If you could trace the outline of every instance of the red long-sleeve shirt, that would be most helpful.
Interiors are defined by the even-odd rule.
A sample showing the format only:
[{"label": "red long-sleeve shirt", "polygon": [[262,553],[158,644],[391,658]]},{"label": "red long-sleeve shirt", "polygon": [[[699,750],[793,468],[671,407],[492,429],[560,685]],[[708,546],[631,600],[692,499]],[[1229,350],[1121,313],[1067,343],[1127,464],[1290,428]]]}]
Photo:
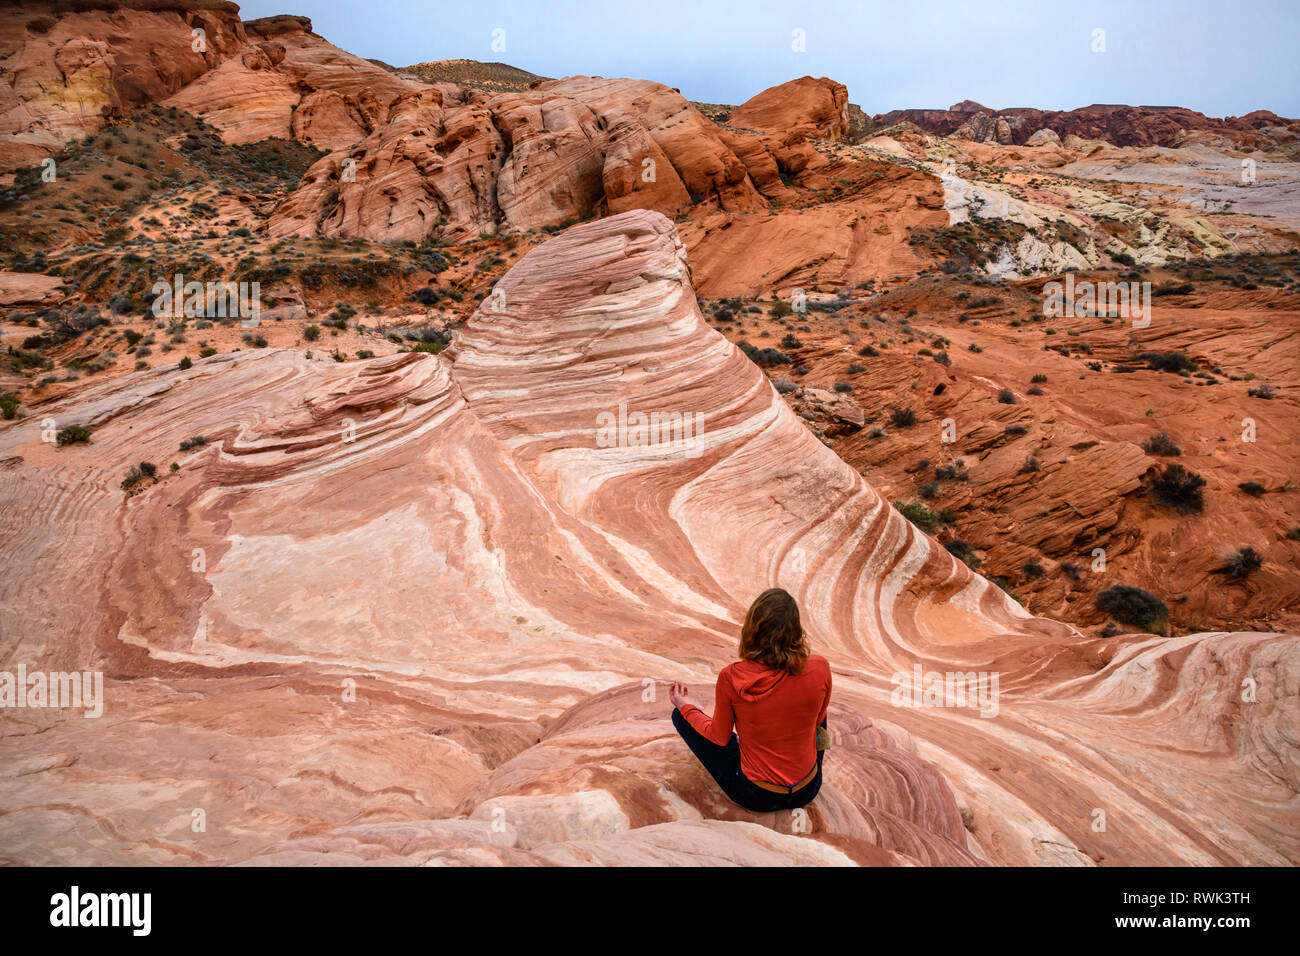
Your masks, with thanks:
[{"label": "red long-sleeve shirt", "polygon": [[826,719],[833,681],[827,660],[819,655],[809,655],[797,676],[747,659],[725,666],[718,676],[713,718],[689,703],[681,708],[682,715],[700,734],[721,747],[729,741],[734,723],[738,735],[742,771],[750,780],[789,785],[799,782],[812,768],[816,760],[816,728]]}]

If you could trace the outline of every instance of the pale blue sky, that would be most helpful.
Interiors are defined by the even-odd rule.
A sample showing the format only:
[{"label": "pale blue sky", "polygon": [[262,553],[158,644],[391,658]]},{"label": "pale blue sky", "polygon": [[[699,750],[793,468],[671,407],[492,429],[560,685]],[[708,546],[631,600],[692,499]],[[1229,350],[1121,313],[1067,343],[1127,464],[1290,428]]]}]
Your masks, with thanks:
[{"label": "pale blue sky", "polygon": [[[1065,110],[1095,103],[1186,106],[1214,116],[1239,115],[1261,107],[1289,117],[1300,116],[1300,0],[1138,0],[1073,3],[1026,0],[998,2],[933,0],[772,2],[768,0],[457,0],[250,0],[240,6],[245,20],[283,12],[309,16],[317,33],[353,53],[401,65],[447,57],[498,60],[547,76],[585,74],[650,78],[679,88],[690,100],[738,104],[764,88],[804,75],[829,76],[848,85],[851,100],[873,114],[899,108],[943,108],[968,97],[995,108],[1018,106]],[[505,53],[491,50],[493,30],[505,30]],[[1105,30],[1105,52],[1092,53],[1093,30]],[[805,31],[806,53],[791,49],[794,29]]]}]

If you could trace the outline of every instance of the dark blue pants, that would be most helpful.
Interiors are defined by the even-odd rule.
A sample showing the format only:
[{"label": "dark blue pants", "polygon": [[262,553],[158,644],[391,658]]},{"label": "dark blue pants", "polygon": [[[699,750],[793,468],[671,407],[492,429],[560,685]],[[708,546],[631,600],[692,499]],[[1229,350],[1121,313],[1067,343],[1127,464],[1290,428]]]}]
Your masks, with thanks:
[{"label": "dark blue pants", "polygon": [[[775,793],[754,785],[741,771],[738,738],[734,732],[726,745],[718,746],[696,731],[675,707],[671,716],[674,726],[691,751],[718,784],[728,798],[745,809],[760,813],[794,809],[805,806],[815,798],[822,784],[822,764],[824,751],[817,752],[817,773],[808,784],[791,794]],[[827,727],[824,720],[820,726]]]}]

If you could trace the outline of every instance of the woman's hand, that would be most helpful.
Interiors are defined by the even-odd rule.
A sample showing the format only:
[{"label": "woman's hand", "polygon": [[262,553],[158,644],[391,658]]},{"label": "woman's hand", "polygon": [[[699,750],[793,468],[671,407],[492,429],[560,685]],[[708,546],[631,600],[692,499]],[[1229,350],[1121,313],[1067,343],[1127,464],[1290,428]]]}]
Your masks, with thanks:
[{"label": "woman's hand", "polygon": [[679,682],[674,681],[669,690],[669,697],[675,708],[680,709],[685,705],[689,704],[693,704],[688,695],[688,688]]}]

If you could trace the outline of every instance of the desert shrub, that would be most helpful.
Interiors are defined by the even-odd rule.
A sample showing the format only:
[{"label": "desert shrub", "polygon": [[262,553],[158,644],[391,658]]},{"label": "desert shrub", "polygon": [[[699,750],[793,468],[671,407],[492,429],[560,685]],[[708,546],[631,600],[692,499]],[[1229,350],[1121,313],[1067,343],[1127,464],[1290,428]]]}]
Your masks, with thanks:
[{"label": "desert shrub", "polygon": [[306,340],[310,342],[318,341],[321,331],[320,327],[314,324],[309,324],[303,328],[303,335]]},{"label": "desert shrub", "polygon": [[852,392],[853,388],[852,384],[846,381],[836,382],[833,387],[835,392],[842,394]]},{"label": "desert shrub", "polygon": [[975,343],[970,343],[968,346],[968,350],[974,353],[979,353],[983,351],[981,347]]},{"label": "desert shrub", "polygon": [[1004,429],[1004,434],[1015,437],[1026,435],[1028,430],[1025,426],[1016,424],[1008,426]]},{"label": "desert shrub", "polygon": [[207,439],[201,435],[196,435],[181,441],[179,445],[179,450],[186,451],[206,445]]},{"label": "desert shrub", "polygon": [[790,357],[775,348],[766,347],[759,349],[755,349],[749,353],[751,360],[761,366],[766,366],[792,363]]},{"label": "desert shrub", "polygon": [[880,426],[873,426],[867,433],[867,437],[874,439],[877,439],[885,437],[886,433]]},{"label": "desert shrub", "polygon": [[773,304],[769,310],[770,315],[776,317],[783,317],[792,314],[793,310],[791,306],[786,302],[778,299]]},{"label": "desert shrub", "polygon": [[60,446],[68,444],[81,443],[85,443],[89,441],[91,434],[90,430],[80,425],[70,425],[58,431],[56,438],[57,444]]},{"label": "desert shrub", "polygon": [[952,480],[965,481],[969,480],[969,474],[961,463],[951,465],[934,467],[934,475],[937,480]]},{"label": "desert shrub", "polygon": [[1248,389],[1248,396],[1264,399],[1272,399],[1275,395],[1275,391],[1271,385],[1265,383]]},{"label": "desert shrub", "polygon": [[916,413],[910,408],[896,408],[891,411],[889,420],[893,426],[902,428],[914,426],[917,422]]},{"label": "desert shrub", "polygon": [[20,404],[15,394],[10,392],[0,392],[0,414],[6,420],[13,420],[16,416]]},{"label": "desert shrub", "polygon": [[875,348],[870,345],[866,345],[859,349],[857,355],[865,357],[875,357],[879,355],[879,353]]},{"label": "desert shrub", "polygon": [[956,515],[951,511],[946,509],[932,510],[918,502],[906,503],[895,501],[894,506],[902,515],[918,527],[925,531],[931,531],[941,524],[952,524],[956,519]]},{"label": "desert shrub", "polygon": [[1181,450],[1168,433],[1162,431],[1143,442],[1142,447],[1148,454],[1171,457],[1180,456]]},{"label": "desert shrub", "polygon": [[153,479],[156,475],[156,466],[146,461],[129,469],[120,486],[123,490],[129,491],[142,481],[146,479]]},{"label": "desert shrub", "polygon": [[1042,389],[1036,386],[1032,386],[1026,390],[1028,395],[1040,396],[1044,394]]},{"label": "desert shrub", "polygon": [[87,331],[108,324],[109,320],[101,316],[96,307],[81,304],[70,312],[64,312],[57,309],[49,309],[41,316],[53,335],[60,340],[66,340],[80,335]]},{"label": "desert shrub", "polygon": [[781,348],[794,350],[802,347],[801,341],[792,333],[787,333],[780,341]]},{"label": "desert shrub", "polygon": [[798,390],[799,386],[788,378],[780,378],[773,381],[773,385],[779,394],[789,394]]},{"label": "desert shrub", "polygon": [[1294,526],[1287,531],[1285,535],[1286,539],[1291,540],[1300,540],[1300,526]]},{"label": "desert shrub", "polygon": [[977,569],[982,562],[974,553],[967,542],[956,537],[945,544],[945,548],[953,555],[973,569]]},{"label": "desert shrub", "polygon": [[1242,580],[1262,566],[1262,558],[1254,548],[1247,546],[1238,549],[1226,557],[1224,563],[1220,568],[1214,569],[1213,573],[1223,574],[1230,580]]},{"label": "desert shrub", "polygon": [[1081,579],[1083,568],[1074,562],[1062,562],[1059,567],[1062,573],[1071,581],[1076,582]]},{"label": "desert shrub", "polygon": [[25,368],[39,368],[47,371],[53,368],[53,362],[38,351],[21,350],[10,347],[8,351],[11,371],[19,373]]},{"label": "desert shrub", "polygon": [[1138,356],[1148,363],[1149,368],[1164,372],[1179,374],[1194,372],[1199,368],[1192,359],[1183,353],[1172,352],[1168,353],[1144,352]]},{"label": "desert shrub", "polygon": [[1253,497],[1262,497],[1268,490],[1261,484],[1254,481],[1246,481],[1238,484],[1238,489]]},{"label": "desert shrub", "polygon": [[211,347],[201,348],[199,354],[200,358],[205,358],[217,354],[218,349]]},{"label": "desert shrub", "polygon": [[1162,632],[1168,617],[1168,608],[1161,599],[1147,591],[1133,586],[1118,584],[1105,589],[1096,596],[1096,607],[1119,622],[1154,633]]},{"label": "desert shrub", "polygon": [[356,354],[358,359],[366,359],[373,358],[374,354],[372,350],[358,350]]},{"label": "desert shrub", "polygon": [[859,374],[865,371],[865,367],[855,363],[851,363],[847,370],[847,374]]},{"label": "desert shrub", "polygon": [[1031,383],[1036,384],[1046,383],[1049,379],[1045,374],[1037,373],[1031,377]]},{"label": "desert shrub", "polygon": [[1023,564],[1021,568],[1021,572],[1024,578],[1028,580],[1032,580],[1040,578],[1045,574],[1045,570],[1040,562],[1035,559],[1031,559]]},{"label": "desert shrub", "polygon": [[193,363],[189,356],[184,356],[177,365],[180,370],[187,370],[191,368]]},{"label": "desert shrub", "polygon": [[1156,297],[1172,295],[1184,295],[1194,292],[1194,286],[1190,283],[1165,282],[1158,285],[1152,290],[1152,296]]},{"label": "desert shrub", "polygon": [[1158,474],[1152,478],[1149,488],[1153,500],[1158,504],[1184,512],[1200,511],[1203,506],[1203,496],[1202,489],[1206,483],[1202,477],[1178,464],[1169,464]]},{"label": "desert shrub", "polygon": [[1016,404],[1016,400],[1014,394],[1009,390],[1003,389],[998,392],[997,399],[999,403],[1008,404]]},{"label": "desert shrub", "polygon": [[411,301],[415,301],[422,305],[429,306],[435,304],[439,298],[439,292],[434,288],[426,285],[412,292],[408,297]]},{"label": "desert shrub", "polygon": [[1027,455],[1019,471],[1020,474],[1035,473],[1039,471],[1041,466],[1037,458],[1032,455]]},{"label": "desert shrub", "polygon": [[940,484],[936,481],[931,481],[922,486],[919,492],[922,498],[929,500],[935,499],[939,496],[940,490]]}]

